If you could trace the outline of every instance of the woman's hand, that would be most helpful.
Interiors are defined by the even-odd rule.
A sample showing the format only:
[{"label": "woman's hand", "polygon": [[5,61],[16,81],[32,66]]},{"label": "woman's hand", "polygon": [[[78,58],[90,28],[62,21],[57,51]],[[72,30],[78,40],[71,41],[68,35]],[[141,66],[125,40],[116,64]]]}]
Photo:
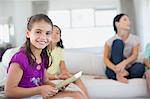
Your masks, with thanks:
[{"label": "woman's hand", "polygon": [[130,75],[129,74],[129,72],[124,69],[122,70],[117,74],[123,77]]},{"label": "woman's hand", "polygon": [[116,67],[115,67],[117,72],[121,72],[123,69],[124,71],[124,69],[126,66],[127,65],[126,60],[123,60],[123,61],[116,65]]},{"label": "woman's hand", "polygon": [[43,85],[42,87],[41,85],[40,92],[40,93],[44,99],[50,98],[51,97],[57,94],[58,93],[58,89],[52,86],[48,85]]}]

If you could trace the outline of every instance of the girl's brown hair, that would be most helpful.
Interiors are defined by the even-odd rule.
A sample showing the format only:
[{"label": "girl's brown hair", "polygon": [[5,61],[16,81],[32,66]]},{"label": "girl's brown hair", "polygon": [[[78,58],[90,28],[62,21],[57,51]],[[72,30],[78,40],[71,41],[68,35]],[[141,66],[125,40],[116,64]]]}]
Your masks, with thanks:
[{"label": "girl's brown hair", "polygon": [[[50,27],[53,27],[53,24],[51,20],[47,15],[43,14],[37,14],[32,16],[28,19],[27,28],[30,32],[31,31],[33,26],[33,23],[38,22],[43,20],[52,26]],[[26,52],[28,58],[29,64],[33,66],[35,62],[36,58],[33,54],[31,50],[30,47],[30,39],[28,38],[26,38],[26,41],[24,45]],[[42,58],[44,54],[45,61],[46,59],[45,66],[47,66],[49,62],[48,58],[49,59],[46,53],[46,49],[45,47],[42,51],[41,56]],[[34,59],[31,57],[33,55]]]}]

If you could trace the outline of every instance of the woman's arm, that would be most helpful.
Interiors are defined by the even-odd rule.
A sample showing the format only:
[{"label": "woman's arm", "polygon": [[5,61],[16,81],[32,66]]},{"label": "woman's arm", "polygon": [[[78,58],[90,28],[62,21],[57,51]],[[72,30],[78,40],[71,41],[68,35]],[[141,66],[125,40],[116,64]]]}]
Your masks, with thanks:
[{"label": "woman's arm", "polygon": [[119,66],[123,68],[124,68],[130,63],[134,61],[138,58],[139,46],[139,44],[138,44],[134,47],[133,47],[132,51],[131,56],[119,63],[117,67],[119,67]]},{"label": "woman's arm", "polygon": [[104,48],[104,53],[103,58],[104,62],[106,65],[107,66],[115,72],[116,72],[115,65],[111,62],[109,58],[110,48],[106,42]]},{"label": "woman's arm", "polygon": [[148,59],[144,58],[144,64],[148,67],[150,68],[150,63]]},{"label": "woman's arm", "polygon": [[143,60],[145,65],[147,65],[145,66],[150,68],[150,59],[149,61],[150,53],[150,43],[147,43],[145,49],[144,56],[144,60]]}]

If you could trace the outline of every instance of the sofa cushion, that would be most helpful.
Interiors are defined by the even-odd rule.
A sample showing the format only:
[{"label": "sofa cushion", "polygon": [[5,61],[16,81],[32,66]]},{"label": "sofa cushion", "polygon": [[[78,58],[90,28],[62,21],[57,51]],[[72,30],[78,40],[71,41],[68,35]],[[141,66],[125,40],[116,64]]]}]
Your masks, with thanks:
[{"label": "sofa cushion", "polygon": [[99,99],[100,97],[105,99],[106,98],[112,98],[113,96],[113,99],[117,98],[118,99],[124,98],[127,99],[125,98],[138,97],[144,97],[148,96],[146,84],[146,80],[144,79],[130,79],[128,84],[126,84],[110,79],[94,79],[94,77],[92,76],[84,75],[83,77],[82,75],[82,80],[88,90],[89,96],[90,94],[91,99]]}]

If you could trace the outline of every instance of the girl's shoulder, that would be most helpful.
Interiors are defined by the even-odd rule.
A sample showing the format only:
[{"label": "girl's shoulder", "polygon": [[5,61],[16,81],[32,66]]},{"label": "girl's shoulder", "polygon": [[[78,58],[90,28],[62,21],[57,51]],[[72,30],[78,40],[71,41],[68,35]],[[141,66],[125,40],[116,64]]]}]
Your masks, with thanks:
[{"label": "girl's shoulder", "polygon": [[25,49],[26,48],[22,48],[22,47],[13,55],[15,56],[19,56],[21,58],[24,56],[26,56],[25,52],[26,54]]},{"label": "girl's shoulder", "polygon": [[20,48],[13,56],[11,60],[12,61],[17,62],[21,62],[24,61],[22,62],[28,61],[28,59],[24,48]]},{"label": "girl's shoulder", "polygon": [[27,68],[28,62],[28,57],[27,56],[24,48],[20,48],[13,56],[10,61],[9,64],[10,65],[12,63],[18,63],[23,70],[25,70],[26,66]]}]

